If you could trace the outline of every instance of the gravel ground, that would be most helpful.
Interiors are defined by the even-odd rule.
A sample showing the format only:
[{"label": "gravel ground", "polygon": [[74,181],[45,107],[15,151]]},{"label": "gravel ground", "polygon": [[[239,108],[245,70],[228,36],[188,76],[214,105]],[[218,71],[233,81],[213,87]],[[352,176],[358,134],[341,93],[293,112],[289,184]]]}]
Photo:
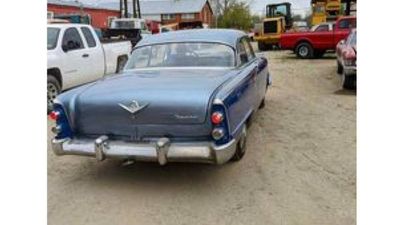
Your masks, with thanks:
[{"label": "gravel ground", "polygon": [[[324,59],[314,60],[298,60],[290,51],[266,53],[273,76],[273,84],[267,94],[267,106],[259,112],[249,132],[248,151],[242,161],[219,166],[196,164],[169,164],[163,167],[149,163],[139,163],[126,167],[121,167],[118,161],[106,161],[99,163],[94,159],[74,156],[57,157],[52,153],[48,141],[48,224],[84,225],[119,224],[249,224],[290,225],[294,224],[315,225],[341,225],[356,224],[356,92],[341,91],[339,77],[335,72],[336,67],[334,55],[327,55]],[[51,122],[48,123],[49,140]]]}]

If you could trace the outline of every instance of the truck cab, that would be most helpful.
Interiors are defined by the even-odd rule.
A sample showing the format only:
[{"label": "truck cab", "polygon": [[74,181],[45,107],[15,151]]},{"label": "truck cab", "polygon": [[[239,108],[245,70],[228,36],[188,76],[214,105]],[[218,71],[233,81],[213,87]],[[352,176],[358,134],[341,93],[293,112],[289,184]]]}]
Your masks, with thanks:
[{"label": "truck cab", "polygon": [[259,28],[259,33],[258,31],[253,39],[257,41],[259,50],[263,51],[272,49],[274,45],[276,45],[280,40],[281,34],[285,32],[285,21],[283,17],[278,17],[280,18],[265,18]]},{"label": "truck cab", "polygon": [[62,24],[48,24],[47,29],[47,96],[48,110],[50,110],[54,100],[58,94],[65,90],[87,83],[92,82],[108,74],[112,74],[120,72],[125,64],[132,49],[132,44],[128,41],[123,41],[117,40],[114,42],[102,43],[96,34],[92,26],[84,24],[77,24],[66,23]]}]

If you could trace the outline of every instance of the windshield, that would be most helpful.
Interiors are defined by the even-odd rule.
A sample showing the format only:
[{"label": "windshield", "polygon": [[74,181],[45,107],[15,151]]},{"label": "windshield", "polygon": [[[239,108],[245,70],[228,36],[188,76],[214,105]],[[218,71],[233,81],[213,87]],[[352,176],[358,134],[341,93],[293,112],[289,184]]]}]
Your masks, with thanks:
[{"label": "windshield", "polygon": [[126,69],[157,67],[233,67],[235,64],[234,52],[232,48],[226,45],[214,43],[197,43],[171,43],[154,45],[137,48],[133,51],[126,67]]},{"label": "windshield", "polygon": [[58,28],[47,28],[47,49],[50,50],[55,48],[57,44],[59,33],[60,29]]},{"label": "windshield", "polygon": [[352,37],[350,41],[350,45],[355,46],[356,46],[356,38],[357,36],[355,31],[353,35],[352,36]]}]

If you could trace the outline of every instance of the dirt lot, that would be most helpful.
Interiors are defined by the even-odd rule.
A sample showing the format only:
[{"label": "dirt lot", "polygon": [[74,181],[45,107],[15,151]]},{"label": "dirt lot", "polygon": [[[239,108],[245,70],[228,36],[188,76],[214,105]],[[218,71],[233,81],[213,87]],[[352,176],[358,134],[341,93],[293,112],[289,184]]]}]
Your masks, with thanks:
[{"label": "dirt lot", "polygon": [[267,56],[273,78],[273,84],[267,95],[267,107],[259,112],[249,132],[248,152],[242,161],[221,166],[190,164],[169,164],[163,168],[155,164],[137,163],[128,167],[120,167],[118,161],[107,161],[99,163],[93,158],[70,156],[56,157],[48,148],[48,224],[84,225],[119,224],[249,224],[290,225],[294,224],[315,225],[346,225],[355,224],[356,210],[356,96],[355,92],[340,90],[339,79],[335,72],[334,54],[319,60],[299,60],[289,52],[268,52]]}]

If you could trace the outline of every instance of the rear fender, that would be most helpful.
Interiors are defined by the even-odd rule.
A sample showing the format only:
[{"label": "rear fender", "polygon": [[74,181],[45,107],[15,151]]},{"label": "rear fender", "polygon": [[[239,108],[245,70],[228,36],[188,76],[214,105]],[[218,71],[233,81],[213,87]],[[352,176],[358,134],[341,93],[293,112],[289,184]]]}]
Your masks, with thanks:
[{"label": "rear fender", "polygon": [[247,122],[255,110],[253,104],[246,98],[251,97],[256,97],[254,96],[248,96],[251,92],[248,88],[256,88],[249,85],[252,81],[251,80],[251,74],[240,74],[230,81],[229,84],[225,85],[217,95],[214,102],[224,103],[222,104],[226,107],[226,111],[227,117],[230,134],[233,138],[237,138],[240,133],[241,129]]}]

